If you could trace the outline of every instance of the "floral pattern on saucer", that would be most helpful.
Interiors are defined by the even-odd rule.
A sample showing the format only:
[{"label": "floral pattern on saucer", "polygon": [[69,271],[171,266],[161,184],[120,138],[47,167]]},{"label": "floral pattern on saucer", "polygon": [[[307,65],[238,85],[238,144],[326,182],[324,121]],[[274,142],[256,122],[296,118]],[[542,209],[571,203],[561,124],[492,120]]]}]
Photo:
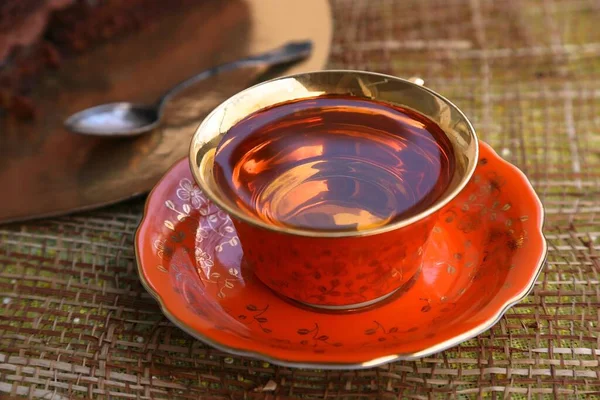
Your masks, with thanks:
[{"label": "floral pattern on saucer", "polygon": [[136,250],[141,280],[148,290],[159,300],[166,315],[180,327],[201,340],[229,352],[251,356],[290,366],[328,368],[363,368],[394,360],[421,357],[455,345],[491,327],[509,307],[528,293],[541,269],[546,252],[546,243],[541,232],[543,212],[540,202],[524,175],[493,152],[487,144],[481,144],[479,164],[474,176],[463,192],[443,210],[425,249],[425,260],[419,276],[390,301],[372,308],[352,313],[334,314],[301,308],[277,296],[259,281],[245,268],[242,249],[234,227],[228,216],[208,200],[193,182],[187,160],[181,161],[169,171],[149,196],[144,217],[136,236]]}]

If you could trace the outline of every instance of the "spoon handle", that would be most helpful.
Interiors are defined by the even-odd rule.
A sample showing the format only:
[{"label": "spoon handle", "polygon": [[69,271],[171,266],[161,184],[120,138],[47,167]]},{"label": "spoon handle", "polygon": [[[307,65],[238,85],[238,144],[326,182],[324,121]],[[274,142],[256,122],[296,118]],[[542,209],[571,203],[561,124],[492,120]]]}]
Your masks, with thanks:
[{"label": "spoon handle", "polygon": [[263,64],[266,66],[273,66],[301,60],[306,58],[311,54],[312,48],[312,41],[308,41],[290,42],[280,47],[267,52],[217,66],[203,71],[177,84],[163,95],[157,103],[159,111],[166,101],[175,95],[198,82],[223,72],[236,69],[249,64]]}]

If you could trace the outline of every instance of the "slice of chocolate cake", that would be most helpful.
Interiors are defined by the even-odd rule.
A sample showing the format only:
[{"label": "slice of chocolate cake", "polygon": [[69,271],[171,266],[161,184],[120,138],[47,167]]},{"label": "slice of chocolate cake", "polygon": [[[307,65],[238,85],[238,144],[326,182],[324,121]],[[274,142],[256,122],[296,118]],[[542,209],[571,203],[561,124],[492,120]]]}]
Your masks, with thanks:
[{"label": "slice of chocolate cake", "polygon": [[39,78],[49,69],[60,68],[61,60],[67,57],[72,57],[110,41],[145,28],[158,18],[193,2],[193,0],[0,0],[0,115],[4,112],[21,119],[30,119],[35,117],[36,112],[35,103],[30,96]]}]

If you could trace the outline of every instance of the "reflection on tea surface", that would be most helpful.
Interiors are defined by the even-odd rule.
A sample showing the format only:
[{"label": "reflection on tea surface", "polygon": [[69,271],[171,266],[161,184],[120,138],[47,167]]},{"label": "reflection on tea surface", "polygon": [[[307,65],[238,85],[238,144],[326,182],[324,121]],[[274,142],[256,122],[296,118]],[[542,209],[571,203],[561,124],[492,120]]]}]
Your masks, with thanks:
[{"label": "reflection on tea surface", "polygon": [[425,209],[434,203],[446,190],[454,172],[454,158],[452,146],[445,134],[434,122],[413,111],[370,100],[341,96],[323,96],[280,104],[248,116],[230,129],[217,149],[215,160],[215,179],[224,192],[233,199],[241,210],[272,225],[316,231],[347,231],[371,229],[398,221]]}]

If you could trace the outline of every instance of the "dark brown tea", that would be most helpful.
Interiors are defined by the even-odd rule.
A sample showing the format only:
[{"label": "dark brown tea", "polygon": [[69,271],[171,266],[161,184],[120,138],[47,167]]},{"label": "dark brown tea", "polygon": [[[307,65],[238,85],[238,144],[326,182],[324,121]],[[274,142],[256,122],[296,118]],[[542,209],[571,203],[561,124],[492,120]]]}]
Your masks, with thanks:
[{"label": "dark brown tea", "polygon": [[245,212],[273,225],[317,231],[346,231],[371,229],[395,222],[426,209],[436,201],[448,187],[454,172],[454,157],[451,143],[441,128],[426,117],[413,111],[384,103],[347,96],[325,96],[283,103],[250,115],[231,128],[218,147],[215,157],[215,178],[218,185]]}]

